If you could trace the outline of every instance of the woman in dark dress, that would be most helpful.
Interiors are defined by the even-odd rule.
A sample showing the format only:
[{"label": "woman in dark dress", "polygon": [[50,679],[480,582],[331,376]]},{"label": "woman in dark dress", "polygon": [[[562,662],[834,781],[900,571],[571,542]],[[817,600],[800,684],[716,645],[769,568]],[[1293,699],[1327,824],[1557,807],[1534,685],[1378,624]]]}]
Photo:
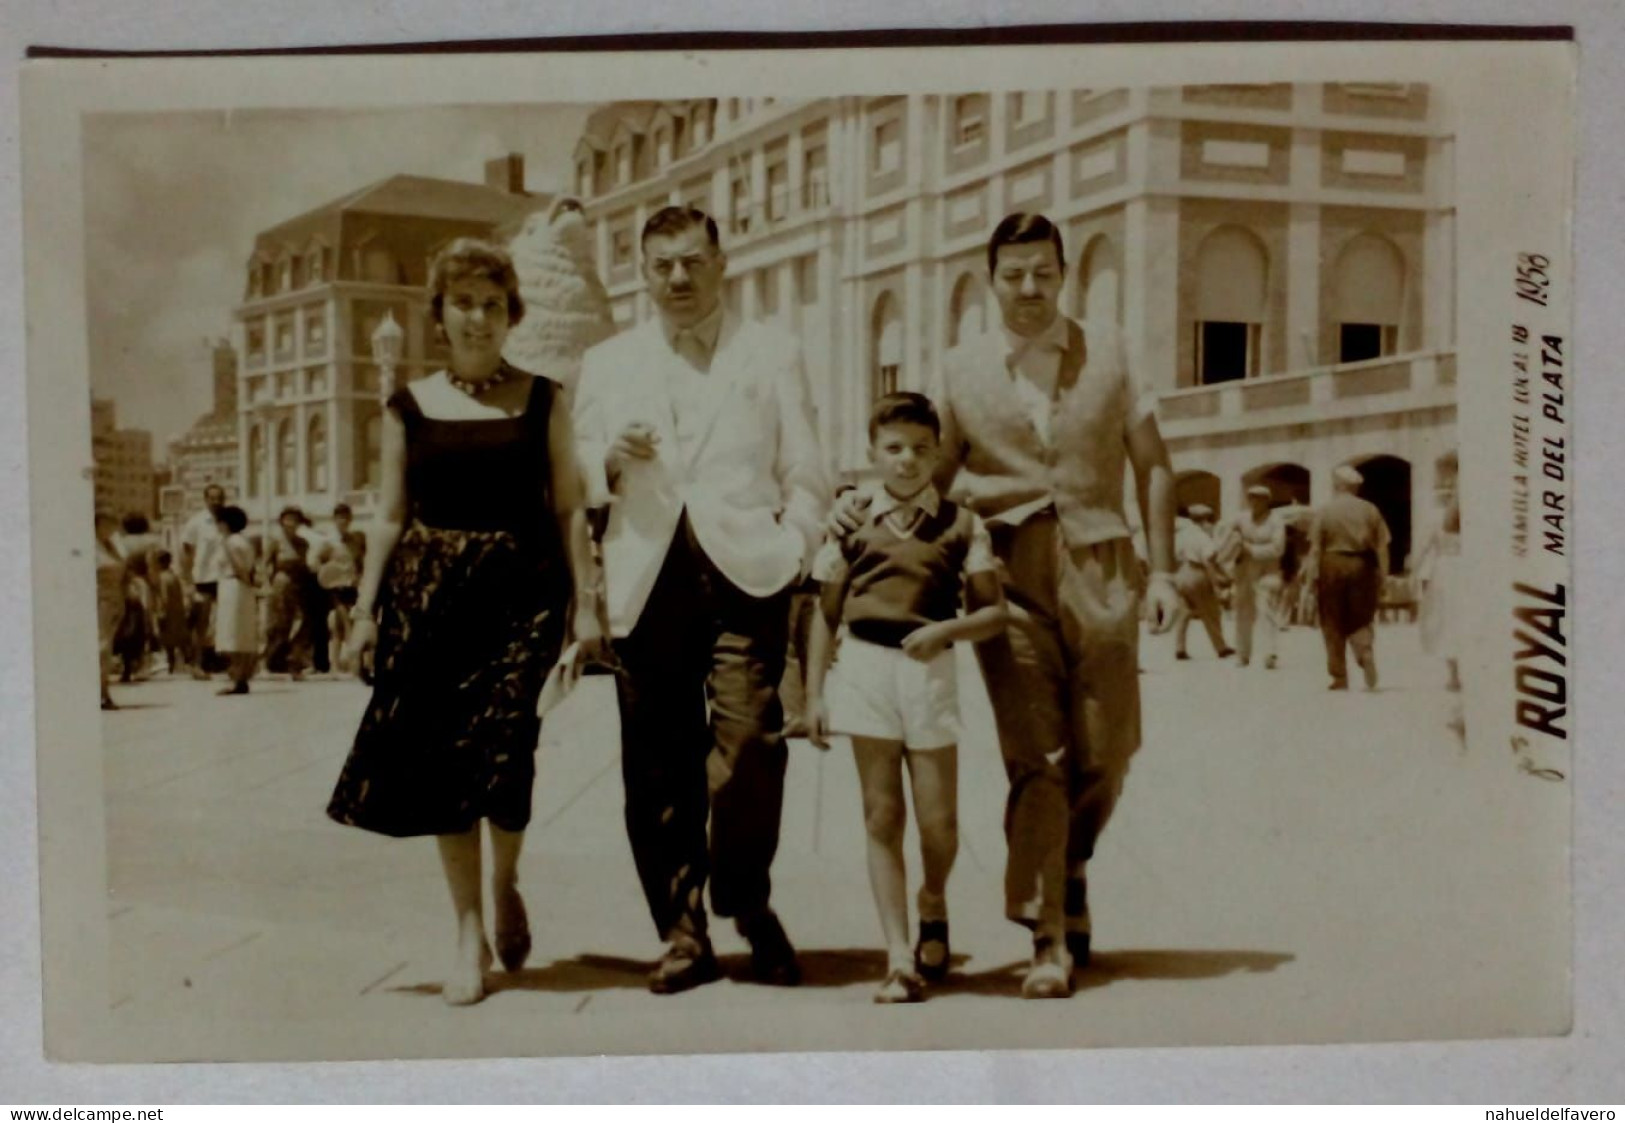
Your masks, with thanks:
[{"label": "woman in dark dress", "polygon": [[556,384],[508,366],[501,358],[506,332],[524,315],[515,271],[506,251],[474,239],[458,239],[431,266],[432,309],[452,353],[449,369],[417,381],[389,397],[382,434],[382,510],[369,544],[352,619],[349,655],[376,647],[373,695],[327,811],[336,821],[393,836],[436,835],[457,921],[456,959],[443,987],[444,1000],[457,1006],[481,1000],[492,957],[483,925],[480,820],[489,824],[495,943],[505,969],[519,970],[530,950],[529,924],[517,886],[517,863],[530,815],[540,691],[571,629],[586,658],[600,654],[603,642],[592,597],[596,587],[569,416]]}]

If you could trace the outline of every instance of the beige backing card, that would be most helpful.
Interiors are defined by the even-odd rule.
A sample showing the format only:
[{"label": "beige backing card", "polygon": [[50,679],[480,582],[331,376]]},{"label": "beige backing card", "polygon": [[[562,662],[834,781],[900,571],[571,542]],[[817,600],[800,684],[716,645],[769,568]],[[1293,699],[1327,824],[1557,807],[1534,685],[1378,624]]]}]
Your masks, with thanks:
[{"label": "beige backing card", "polygon": [[[62,1061],[298,1060],[713,1052],[1319,1043],[1565,1034],[1571,1022],[1571,782],[1567,643],[1574,621],[1568,546],[1573,467],[1568,441],[1575,48],[1565,42],[1333,42],[523,55],[35,61],[23,71],[23,173],[46,1048]],[[903,1012],[873,1008],[860,962],[879,938],[862,872],[861,839],[818,834],[862,829],[854,807],[787,824],[786,920],[828,982],[778,993],[737,983],[663,1002],[642,994],[634,959],[658,952],[643,916],[615,801],[595,787],[593,830],[533,834],[525,884],[542,947],[551,926],[577,943],[551,951],[572,963],[451,1017],[435,997],[432,952],[446,927],[432,845],[323,836],[319,802],[300,825],[267,821],[276,769],[237,748],[262,744],[200,693],[194,722],[164,724],[158,711],[96,712],[91,397],[97,383],[87,334],[94,275],[122,269],[118,248],[86,239],[90,176],[105,167],[84,140],[121,119],[193,129],[200,112],[323,122],[342,110],[367,123],[440,107],[570,106],[628,98],[943,99],[962,91],[1050,91],[1103,90],[1177,99],[1181,87],[1281,84],[1306,92],[1326,83],[1422,83],[1438,112],[1419,133],[1454,233],[1436,236],[1426,298],[1454,304],[1439,347],[1406,349],[1404,386],[1448,387],[1427,417],[1395,407],[1396,425],[1434,425],[1453,411],[1461,464],[1460,649],[1465,745],[1445,732],[1441,664],[1415,656],[1391,697],[1351,695],[1327,710],[1312,641],[1290,685],[1232,712],[1153,685],[1173,670],[1166,637],[1146,638],[1148,726],[1183,748],[1164,757],[1148,735],[1100,854],[1099,977],[1068,1003],[1021,1003],[1001,980],[1024,952],[1020,931],[997,923],[1002,791],[996,769],[966,767],[962,817],[976,853],[962,853],[955,909],[982,983]],[[1240,388],[1157,386],[1178,469],[1206,438],[1167,412],[1207,396],[1222,419],[1243,408]],[[296,899],[302,879],[352,863],[361,873],[326,883],[328,924],[276,924],[256,885]],[[1237,791],[1259,796],[1230,814],[1243,854],[1276,854],[1268,863],[1225,860],[1226,838],[1187,839],[1177,827]],[[224,802],[264,847],[252,869],[212,863],[206,829]],[[1391,374],[1292,362],[1331,412]],[[543,788],[604,761],[545,736],[537,804],[565,815],[563,791]],[[831,799],[855,799],[849,763],[796,747],[791,772]],[[1276,779],[1320,770],[1330,789],[1300,816],[1271,802],[1299,790]],[[348,745],[300,745],[288,765],[335,777]],[[206,143],[179,149],[193,191],[209,193],[220,174]],[[1392,758],[1381,783],[1337,760],[1304,762],[1327,748]],[[610,695],[588,691],[570,699],[572,728],[597,728]],[[1247,166],[1256,135],[1220,134],[1213,160]],[[334,962],[376,940],[375,975],[337,973]],[[264,153],[267,182],[299,161],[297,128],[288,150]],[[195,783],[167,737],[183,726],[194,740]],[[229,333],[240,292],[222,292],[218,330]],[[854,468],[858,438],[848,429],[831,454]],[[1333,134],[1333,119],[1268,128]],[[274,712],[296,741],[306,728],[289,709]],[[1235,755],[1197,768],[1203,743]],[[141,797],[142,776],[179,781]],[[1053,147],[1057,181],[1076,161]],[[943,221],[918,203],[906,222]],[[1316,868],[1336,836],[1336,870]],[[248,243],[221,247],[236,262],[253,252]],[[350,686],[311,682],[314,699]],[[1140,344],[1175,347],[1151,329]]]}]

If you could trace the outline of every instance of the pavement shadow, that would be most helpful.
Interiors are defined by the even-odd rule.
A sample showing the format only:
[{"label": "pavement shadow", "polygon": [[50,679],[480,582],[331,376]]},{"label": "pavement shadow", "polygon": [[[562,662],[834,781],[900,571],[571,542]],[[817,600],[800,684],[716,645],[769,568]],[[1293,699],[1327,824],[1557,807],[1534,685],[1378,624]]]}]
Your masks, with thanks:
[{"label": "pavement shadow", "polygon": [[[1295,956],[1288,953],[1241,950],[1202,950],[1147,949],[1093,953],[1088,966],[1074,975],[1075,990],[1096,989],[1120,980],[1152,980],[1173,981],[1210,979],[1238,973],[1266,973],[1294,960]],[[1029,960],[1023,959],[982,971],[952,975],[941,985],[943,990],[992,995],[1018,996]]]},{"label": "pavement shadow", "polygon": [[653,962],[589,953],[535,967],[529,967],[515,973],[497,972],[487,976],[488,989],[493,993],[511,990],[559,992],[592,991],[614,989],[646,989]]},{"label": "pavement shadow", "polygon": [[[617,957],[588,954],[510,973],[498,969],[485,974],[487,995],[508,991],[583,992],[616,989],[646,989],[651,963]],[[443,990],[441,982],[431,981],[387,988],[390,993],[409,995],[439,996]]]}]

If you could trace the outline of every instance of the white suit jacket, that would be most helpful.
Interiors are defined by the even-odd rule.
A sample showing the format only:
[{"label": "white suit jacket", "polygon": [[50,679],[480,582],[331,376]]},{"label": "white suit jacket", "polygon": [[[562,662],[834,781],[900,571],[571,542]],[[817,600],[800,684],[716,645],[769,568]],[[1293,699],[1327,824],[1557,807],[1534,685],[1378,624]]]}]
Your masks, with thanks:
[{"label": "white suit jacket", "polygon": [[[714,565],[742,591],[757,597],[775,594],[807,571],[821,538],[829,493],[828,475],[814,425],[798,342],[781,330],[724,315],[707,378],[719,381],[688,458],[680,451],[667,364],[675,361],[658,316],[594,347],[585,355],[573,413],[579,452],[594,499],[613,496],[603,547],[604,579],[611,630],[616,637],[629,634],[645,606],[685,508],[698,541]],[[657,456],[626,463],[611,486],[603,463],[610,444],[632,422],[647,424],[658,435]]]}]

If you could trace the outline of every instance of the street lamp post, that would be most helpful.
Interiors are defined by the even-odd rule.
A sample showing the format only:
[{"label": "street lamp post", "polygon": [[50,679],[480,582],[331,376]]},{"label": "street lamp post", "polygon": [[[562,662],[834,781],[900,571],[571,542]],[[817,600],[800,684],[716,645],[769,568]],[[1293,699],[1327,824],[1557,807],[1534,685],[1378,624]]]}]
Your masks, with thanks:
[{"label": "street lamp post", "polygon": [[264,530],[262,536],[262,549],[268,547],[273,516],[274,432],[272,421],[275,411],[274,403],[263,400],[255,406],[255,417],[262,435],[263,453],[263,468],[260,482],[264,503]]},{"label": "street lamp post", "polygon": [[[386,310],[385,316],[371,335],[372,356],[379,373],[379,401],[386,404],[395,389],[396,371],[403,355],[405,332],[394,318],[392,310]],[[370,456],[372,450],[367,449],[363,451]],[[370,475],[370,462],[366,467]]]},{"label": "street lamp post", "polygon": [[381,401],[386,401],[395,389],[396,370],[402,356],[404,345],[404,331],[394,318],[392,310],[387,310],[385,317],[371,335],[371,344],[374,361],[379,370],[379,392]]}]

